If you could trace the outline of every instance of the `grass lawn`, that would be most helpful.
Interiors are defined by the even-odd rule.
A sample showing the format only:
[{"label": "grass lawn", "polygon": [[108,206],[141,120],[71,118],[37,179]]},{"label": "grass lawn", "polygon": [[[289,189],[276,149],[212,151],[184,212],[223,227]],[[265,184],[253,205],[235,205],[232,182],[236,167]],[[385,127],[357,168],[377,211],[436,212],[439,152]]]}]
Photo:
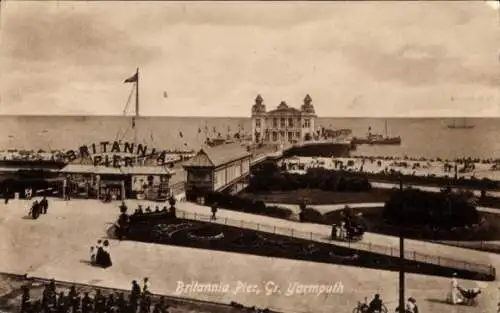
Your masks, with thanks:
[{"label": "grass lawn", "polygon": [[327,191],[316,189],[303,189],[284,191],[254,192],[245,191],[239,194],[239,196],[256,200],[256,201],[260,200],[267,203],[299,204],[303,199],[307,199],[308,205],[338,204],[351,203],[371,203],[384,202],[389,199],[390,196],[393,191],[390,189],[374,188],[370,191],[366,192],[341,192]]}]

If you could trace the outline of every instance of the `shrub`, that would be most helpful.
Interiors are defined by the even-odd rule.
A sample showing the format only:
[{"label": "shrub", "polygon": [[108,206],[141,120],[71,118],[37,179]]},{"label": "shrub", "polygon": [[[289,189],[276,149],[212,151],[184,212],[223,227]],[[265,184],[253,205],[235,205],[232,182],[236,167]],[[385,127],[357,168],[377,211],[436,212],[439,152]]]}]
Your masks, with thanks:
[{"label": "shrub", "polygon": [[463,193],[454,193],[444,190],[440,193],[427,192],[415,189],[406,189],[401,192],[395,192],[385,204],[383,216],[388,223],[396,225],[402,225],[406,227],[430,227],[436,229],[448,230],[454,227],[460,227],[469,226],[479,223],[480,217],[475,205],[471,202],[471,198],[469,194]]},{"label": "shrub", "polygon": [[309,207],[304,209],[299,213],[299,217],[301,222],[309,222],[313,223],[324,224],[325,222],[324,216],[319,212],[316,210],[312,208]]},{"label": "shrub", "polygon": [[219,208],[249,213],[281,218],[289,218],[293,212],[289,209],[279,207],[275,206],[266,206],[263,201],[255,201],[251,199],[244,198],[237,196],[214,192],[206,195],[205,200],[206,205],[210,206],[216,202]]}]

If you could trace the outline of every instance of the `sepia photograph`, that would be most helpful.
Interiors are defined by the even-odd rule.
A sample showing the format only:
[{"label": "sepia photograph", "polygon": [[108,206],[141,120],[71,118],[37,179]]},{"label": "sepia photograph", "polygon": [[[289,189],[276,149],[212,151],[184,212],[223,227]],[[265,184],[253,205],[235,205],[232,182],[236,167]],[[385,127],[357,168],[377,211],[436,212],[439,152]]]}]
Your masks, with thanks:
[{"label": "sepia photograph", "polygon": [[495,271],[500,261],[500,0],[430,1],[34,1],[0,0],[0,313],[500,313],[500,288]]}]

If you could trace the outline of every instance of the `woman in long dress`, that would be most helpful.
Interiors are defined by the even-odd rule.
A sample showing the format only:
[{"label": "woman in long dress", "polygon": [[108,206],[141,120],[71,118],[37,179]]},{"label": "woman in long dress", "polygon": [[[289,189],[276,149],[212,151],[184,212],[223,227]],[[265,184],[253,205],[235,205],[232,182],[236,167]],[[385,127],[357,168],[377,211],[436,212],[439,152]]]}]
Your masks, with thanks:
[{"label": "woman in long dress", "polygon": [[455,272],[451,280],[451,284],[450,286],[451,288],[449,296],[449,300],[451,303],[452,304],[459,304],[463,302],[462,296],[459,290],[459,286],[458,282],[457,275]]},{"label": "woman in long dress", "polygon": [[112,264],[109,252],[109,242],[105,239],[102,246],[98,248],[96,259],[96,264],[103,268],[107,268],[111,266],[112,266]]}]

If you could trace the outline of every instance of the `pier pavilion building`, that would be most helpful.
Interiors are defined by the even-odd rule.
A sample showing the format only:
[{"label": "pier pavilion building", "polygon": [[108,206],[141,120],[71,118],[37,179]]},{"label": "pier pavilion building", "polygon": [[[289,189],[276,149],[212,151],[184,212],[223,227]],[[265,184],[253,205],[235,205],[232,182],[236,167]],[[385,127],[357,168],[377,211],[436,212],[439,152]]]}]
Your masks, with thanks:
[{"label": "pier pavilion building", "polygon": [[191,200],[204,194],[211,192],[224,192],[235,193],[245,188],[248,184],[252,155],[248,150],[239,144],[227,144],[214,147],[203,147],[194,157],[182,165],[187,172],[186,191],[186,197]]},{"label": "pier pavilion building", "polygon": [[305,141],[309,141],[313,139],[316,133],[316,121],[317,117],[312,103],[312,99],[308,94],[304,99],[300,109],[288,106],[286,102],[282,101],[275,110],[267,111],[262,96],[258,95],[252,108],[251,116],[252,122],[252,139],[254,143],[271,143],[275,144],[294,143],[299,143]]}]

